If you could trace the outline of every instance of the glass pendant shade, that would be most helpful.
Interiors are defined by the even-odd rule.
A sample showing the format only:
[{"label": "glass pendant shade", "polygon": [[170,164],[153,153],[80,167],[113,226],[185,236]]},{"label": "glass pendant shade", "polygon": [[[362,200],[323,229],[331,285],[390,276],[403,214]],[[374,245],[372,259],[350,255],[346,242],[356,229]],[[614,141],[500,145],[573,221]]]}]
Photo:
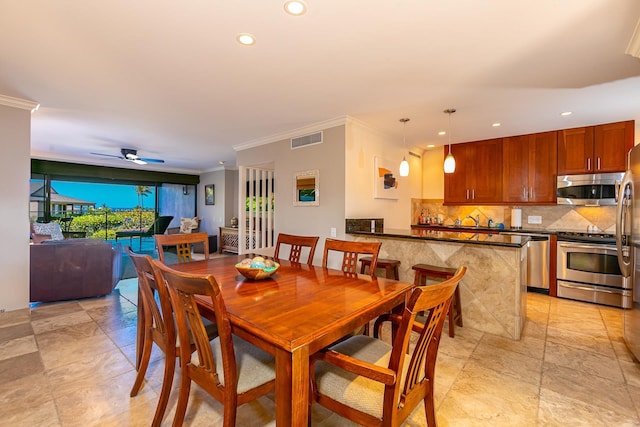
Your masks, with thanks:
[{"label": "glass pendant shade", "polygon": [[449,125],[449,129],[447,133],[449,138],[449,150],[448,154],[445,159],[444,164],[444,173],[454,173],[455,169],[455,159],[451,152],[451,114],[456,112],[456,108],[450,108],[443,111],[444,113],[448,114]]},{"label": "glass pendant shade", "polygon": [[[409,175],[409,165],[406,159],[406,156],[403,156],[403,159],[400,165],[399,172],[400,177],[405,177]],[[398,120],[403,123],[403,148],[406,149],[406,135],[405,131],[406,123],[411,119],[407,118],[402,118]]]},{"label": "glass pendant shade", "polygon": [[409,165],[406,159],[406,157],[403,157],[403,159],[400,165],[399,172],[400,176],[405,177],[409,175]]},{"label": "glass pendant shade", "polygon": [[444,164],[444,172],[447,173],[453,173],[455,170],[455,159],[452,154],[450,150],[449,152],[445,159]]}]

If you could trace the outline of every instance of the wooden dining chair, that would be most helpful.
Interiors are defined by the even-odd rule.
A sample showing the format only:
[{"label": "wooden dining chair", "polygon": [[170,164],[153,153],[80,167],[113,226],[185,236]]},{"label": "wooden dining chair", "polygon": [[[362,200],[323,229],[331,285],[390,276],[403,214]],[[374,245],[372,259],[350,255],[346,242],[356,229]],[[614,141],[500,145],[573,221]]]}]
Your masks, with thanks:
[{"label": "wooden dining chair", "polygon": [[375,277],[378,256],[381,246],[381,242],[366,242],[348,241],[326,238],[324,246],[324,252],[322,262],[322,266],[326,268],[330,252],[339,252],[343,253],[341,270],[347,273],[358,274],[358,259],[360,255],[371,255],[370,272],[371,277]]},{"label": "wooden dining chair", "polygon": [[[151,426],[160,426],[168,403],[175,370],[175,362],[179,349],[176,343],[176,331],[174,318],[168,290],[159,272],[155,267],[150,256],[137,254],[127,247],[126,252],[132,261],[138,277],[138,314],[139,318],[138,329],[138,343],[136,364],[137,374],[129,396],[135,397],[142,386],[149,363],[153,343],[165,353],[165,364],[162,388],[154,417]],[[206,334],[211,340],[217,336],[217,330],[216,325],[209,322],[206,326]],[[195,346],[191,344],[186,346],[189,353],[194,352]]]},{"label": "wooden dining chair", "polygon": [[[275,360],[273,356],[232,334],[231,325],[218,283],[212,275],[202,275],[179,272],[154,259],[154,264],[160,271],[168,286],[170,295],[175,311],[179,341],[184,342],[189,341],[190,337],[195,344],[196,350],[193,356],[185,346],[180,348],[181,382],[173,426],[181,426],[184,420],[192,380],[224,405],[223,426],[230,427],[235,425],[237,407],[273,391],[275,387]],[[207,337],[195,296],[210,298],[215,314],[215,320],[219,336],[211,341]]]},{"label": "wooden dining chair", "polygon": [[178,263],[188,262],[192,261],[192,249],[194,244],[198,243],[203,245],[205,259],[209,259],[209,243],[208,234],[205,232],[199,232],[197,233],[189,233],[169,234],[155,235],[156,246],[159,258],[162,263],[166,263],[166,256],[165,251],[167,247],[171,248],[171,247],[175,248],[177,257]]},{"label": "wooden dining chair", "polygon": [[[439,284],[413,288],[402,314],[385,314],[378,318],[374,327],[374,337],[360,335],[354,336],[312,356],[310,364],[312,384],[311,403],[317,403],[359,424],[367,426],[399,426],[412,412],[419,403],[423,402],[426,414],[426,425],[432,427],[436,426],[434,398],[434,372],[439,344],[448,308],[455,290],[466,271],[466,267],[461,266],[453,277]],[[378,339],[382,323],[392,321],[394,330],[392,346]],[[416,321],[416,316],[421,310],[428,313],[424,325]],[[411,332],[419,334],[414,346],[409,344]]]},{"label": "wooden dining chair", "polygon": [[291,246],[288,261],[299,263],[303,248],[309,248],[309,251],[306,264],[312,265],[315,250],[319,237],[317,236],[302,236],[279,233],[277,240],[274,254],[274,258],[279,259],[280,247],[283,243]]}]

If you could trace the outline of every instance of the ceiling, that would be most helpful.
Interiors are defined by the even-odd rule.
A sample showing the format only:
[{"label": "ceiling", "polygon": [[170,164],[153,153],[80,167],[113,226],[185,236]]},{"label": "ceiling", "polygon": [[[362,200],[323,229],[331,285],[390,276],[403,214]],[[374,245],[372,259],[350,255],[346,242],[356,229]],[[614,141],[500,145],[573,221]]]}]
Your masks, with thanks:
[{"label": "ceiling", "polygon": [[[318,124],[349,116],[389,136],[389,142],[401,146],[404,131],[399,119],[407,116],[406,142],[415,151],[448,143],[448,137],[437,133],[449,129],[446,107],[458,109],[451,119],[452,143],[632,119],[640,122],[640,59],[625,53],[640,17],[639,0],[482,0],[307,0],[307,14],[296,17],[284,13],[283,0],[192,0],[184,2],[150,0],[94,2],[74,0],[24,0],[4,3],[0,15],[0,94],[38,102],[42,107],[32,114],[32,157],[144,169],[197,173],[235,164],[235,149],[260,141],[293,136]],[[118,155],[121,148],[137,148],[139,156],[165,159],[165,164],[136,165],[113,158],[94,156],[92,152]],[[236,43],[236,35],[243,32],[254,34],[258,41],[250,48]],[[559,116],[563,111],[573,111],[571,116]]]}]

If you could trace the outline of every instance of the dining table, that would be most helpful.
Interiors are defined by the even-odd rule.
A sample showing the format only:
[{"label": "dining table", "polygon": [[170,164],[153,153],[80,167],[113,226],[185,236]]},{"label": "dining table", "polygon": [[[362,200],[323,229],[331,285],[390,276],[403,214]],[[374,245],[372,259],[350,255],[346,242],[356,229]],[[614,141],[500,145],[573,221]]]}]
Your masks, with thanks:
[{"label": "dining table", "polygon": [[[233,333],[275,356],[276,376],[275,392],[276,426],[307,426],[310,404],[310,380],[309,363],[311,355],[355,331],[383,313],[402,308],[414,284],[379,277],[345,272],[333,269],[290,262],[286,260],[276,260],[280,266],[273,275],[261,280],[252,280],[242,276],[234,266],[243,259],[254,254],[222,257],[171,265],[176,270],[189,273],[213,275],[220,288],[232,327]],[[213,306],[210,298],[198,297],[197,302],[202,316],[213,319]]]}]

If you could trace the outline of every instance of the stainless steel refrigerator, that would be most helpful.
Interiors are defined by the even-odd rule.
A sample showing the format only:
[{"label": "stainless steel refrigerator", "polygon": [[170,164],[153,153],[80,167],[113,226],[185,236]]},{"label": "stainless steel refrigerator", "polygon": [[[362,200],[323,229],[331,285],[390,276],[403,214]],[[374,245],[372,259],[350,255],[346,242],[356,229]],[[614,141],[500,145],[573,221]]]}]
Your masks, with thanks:
[{"label": "stainless steel refrigerator", "polygon": [[[638,248],[640,244],[640,146],[636,146],[628,154],[627,170],[620,185],[618,195],[618,202],[616,212],[616,242],[619,266],[623,276],[629,278],[632,283],[632,295],[633,303],[631,308],[624,310],[624,338],[627,346],[634,355],[636,359],[640,360],[640,266],[636,258],[640,259],[640,252]],[[635,258],[634,254],[638,254],[639,256]]]}]

